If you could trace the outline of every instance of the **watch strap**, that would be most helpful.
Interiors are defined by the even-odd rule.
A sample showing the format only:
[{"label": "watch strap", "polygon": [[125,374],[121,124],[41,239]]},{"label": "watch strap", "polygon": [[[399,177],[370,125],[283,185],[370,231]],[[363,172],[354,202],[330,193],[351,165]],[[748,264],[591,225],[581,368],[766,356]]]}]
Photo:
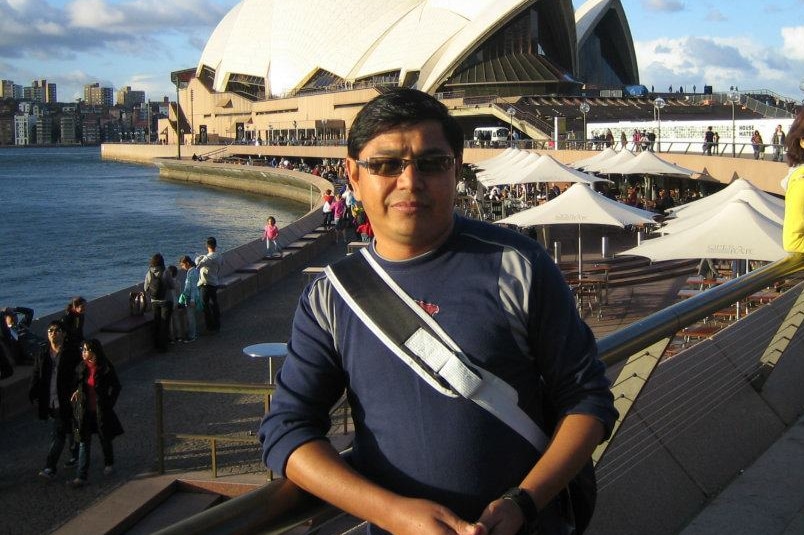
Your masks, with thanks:
[{"label": "watch strap", "polygon": [[518,487],[514,487],[506,491],[501,497],[501,499],[513,501],[518,506],[524,516],[525,522],[521,533],[529,533],[531,529],[537,525],[539,514],[538,509],[530,495],[524,490]]}]

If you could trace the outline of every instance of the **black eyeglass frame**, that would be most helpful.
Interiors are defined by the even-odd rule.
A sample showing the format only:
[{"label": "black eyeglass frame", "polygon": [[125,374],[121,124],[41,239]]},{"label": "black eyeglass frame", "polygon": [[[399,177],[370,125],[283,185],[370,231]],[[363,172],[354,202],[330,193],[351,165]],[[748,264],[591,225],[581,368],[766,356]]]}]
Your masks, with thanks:
[{"label": "black eyeglass frame", "polygon": [[[355,160],[356,164],[367,169],[371,175],[390,177],[397,177],[402,174],[409,165],[413,165],[416,170],[422,174],[429,175],[441,173],[445,172],[454,167],[456,160],[455,156],[444,154],[433,154],[429,155],[425,155],[410,159],[394,157],[370,157],[365,160]],[[391,165],[392,169],[382,172],[381,165]],[[426,167],[429,164],[433,164],[433,169],[427,169]],[[421,162],[425,162],[425,168],[423,170]]]}]

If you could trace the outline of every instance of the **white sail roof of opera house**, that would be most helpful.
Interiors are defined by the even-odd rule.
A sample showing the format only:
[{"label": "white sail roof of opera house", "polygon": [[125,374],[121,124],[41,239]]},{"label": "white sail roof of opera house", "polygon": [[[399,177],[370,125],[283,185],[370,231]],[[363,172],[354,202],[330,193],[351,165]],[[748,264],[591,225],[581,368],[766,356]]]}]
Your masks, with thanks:
[{"label": "white sail roof of opera house", "polygon": [[300,88],[323,69],[349,83],[390,72],[403,82],[407,75],[419,77],[415,86],[424,91],[435,91],[474,47],[494,31],[534,4],[543,4],[568,22],[556,32],[565,36],[574,58],[575,37],[574,18],[571,0],[368,0],[336,1],[332,0],[243,0],[230,10],[210,37],[200,59],[197,74],[205,67],[215,72],[212,90],[224,92],[232,77],[253,77],[264,82],[266,96],[279,96]]}]

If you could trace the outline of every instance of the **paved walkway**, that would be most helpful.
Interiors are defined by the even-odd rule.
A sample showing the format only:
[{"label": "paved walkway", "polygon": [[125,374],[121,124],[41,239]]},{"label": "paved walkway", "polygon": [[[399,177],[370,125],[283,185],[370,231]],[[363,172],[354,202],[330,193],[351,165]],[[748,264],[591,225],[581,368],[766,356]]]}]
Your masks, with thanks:
[{"label": "paved walkway", "polygon": [[[242,355],[241,348],[257,342],[286,340],[298,295],[307,280],[299,271],[224,314],[219,335],[201,337],[196,343],[173,345],[169,353],[149,355],[119,368],[123,389],[117,409],[127,433],[115,440],[116,472],[107,478],[102,475],[102,460],[98,443],[94,442],[89,485],[77,490],[66,487],[66,481],[73,476],[72,470],[61,468],[56,481],[47,481],[36,476],[43,465],[49,439],[49,426],[35,419],[32,412],[0,425],[0,535],[37,535],[51,532],[126,482],[153,472],[155,467],[154,380],[159,379],[217,380],[241,382],[264,382],[267,378],[267,364]],[[168,430],[218,433],[232,425],[255,429],[262,413],[261,400],[253,396],[231,396],[171,393],[165,397],[170,409],[165,419]],[[598,338],[674,302],[679,280],[667,280],[633,287],[613,288],[603,319],[587,318]],[[181,443],[172,450],[166,465],[167,470],[193,470],[209,465],[209,446],[193,443]],[[259,451],[255,446],[234,449],[234,454],[254,458],[253,462],[226,466],[225,454],[221,461],[221,474],[260,472]],[[340,257],[346,252],[341,244],[331,246],[315,263],[323,265]],[[797,461],[804,459],[802,439],[798,437]],[[687,533],[691,535],[728,532],[723,529]],[[804,531],[759,531],[753,533],[800,533]]]}]

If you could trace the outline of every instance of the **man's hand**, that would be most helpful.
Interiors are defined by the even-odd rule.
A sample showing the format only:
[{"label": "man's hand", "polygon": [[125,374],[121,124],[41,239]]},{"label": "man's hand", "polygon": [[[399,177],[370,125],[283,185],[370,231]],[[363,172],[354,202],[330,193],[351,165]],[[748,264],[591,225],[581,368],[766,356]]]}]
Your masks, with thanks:
[{"label": "man's hand", "polygon": [[407,498],[402,498],[390,518],[388,526],[380,526],[396,535],[485,535],[489,532],[481,524],[468,522],[460,518],[447,508],[431,501]]},{"label": "man's hand", "polygon": [[485,531],[481,535],[513,535],[517,533],[525,521],[525,517],[517,504],[510,500],[506,499],[498,499],[487,506],[477,523],[485,527]]}]

